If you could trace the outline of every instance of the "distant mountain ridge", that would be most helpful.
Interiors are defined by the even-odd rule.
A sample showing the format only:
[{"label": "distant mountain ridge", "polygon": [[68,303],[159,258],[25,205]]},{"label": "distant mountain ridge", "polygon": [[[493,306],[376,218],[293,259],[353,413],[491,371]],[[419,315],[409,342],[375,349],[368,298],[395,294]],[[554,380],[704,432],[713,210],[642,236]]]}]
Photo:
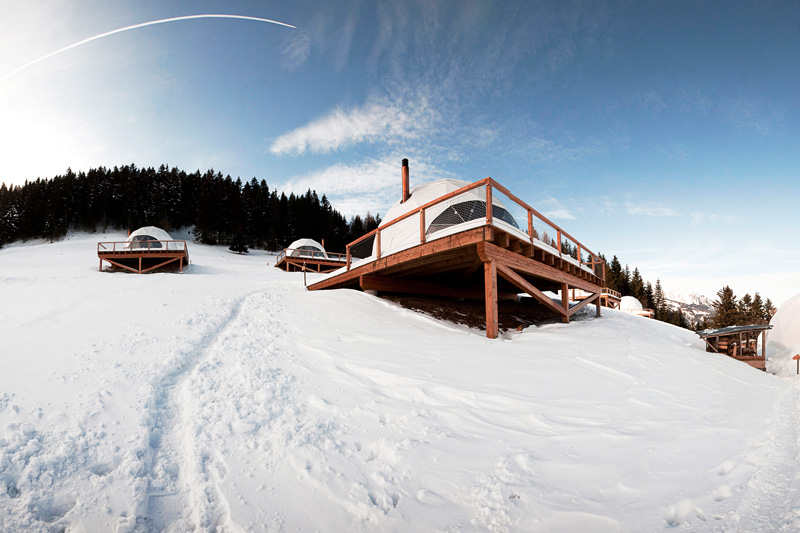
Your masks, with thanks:
[{"label": "distant mountain ridge", "polygon": [[683,294],[668,292],[665,295],[665,300],[667,305],[674,310],[680,309],[692,326],[694,326],[705,318],[710,318],[714,311],[713,306],[713,300],[703,295],[695,293]]}]

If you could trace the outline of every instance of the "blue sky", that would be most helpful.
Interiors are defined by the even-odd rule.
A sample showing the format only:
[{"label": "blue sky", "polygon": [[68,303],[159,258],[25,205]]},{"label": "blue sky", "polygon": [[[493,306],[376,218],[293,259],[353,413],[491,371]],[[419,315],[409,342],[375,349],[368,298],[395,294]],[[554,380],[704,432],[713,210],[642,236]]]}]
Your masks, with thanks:
[{"label": "blue sky", "polygon": [[147,21],[197,14],[228,14],[267,18],[294,25],[296,29],[256,21],[209,19],[165,23],[120,33],[82,45],[32,65],[0,81],[0,182],[13,183],[101,165],[177,166],[188,171],[211,168],[246,180],[255,176],[282,190],[326,192],[336,208],[347,214],[385,212],[400,194],[400,159],[410,159],[412,185],[446,176],[473,181],[490,175],[593,249],[639,267],[647,280],[660,279],[667,290],[713,295],[726,283],[739,295],[757,290],[778,303],[800,291],[800,172],[800,31],[800,2],[477,2],[455,1],[341,2],[145,1],[113,2],[67,0],[27,2],[0,0],[0,78],[35,59],[95,35]]}]

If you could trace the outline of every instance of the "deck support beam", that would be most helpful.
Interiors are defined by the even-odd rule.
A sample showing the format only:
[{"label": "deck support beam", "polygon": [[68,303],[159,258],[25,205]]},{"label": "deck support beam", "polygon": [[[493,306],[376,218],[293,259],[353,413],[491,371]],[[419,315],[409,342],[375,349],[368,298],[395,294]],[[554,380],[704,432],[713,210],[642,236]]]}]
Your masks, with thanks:
[{"label": "deck support beam", "polygon": [[485,300],[486,318],[486,334],[487,338],[494,339],[499,336],[497,277],[497,267],[494,261],[489,261],[484,263]]},{"label": "deck support beam", "polygon": [[565,316],[567,311],[553,302],[551,298],[547,297],[544,293],[529,283],[515,272],[506,266],[502,265],[497,265],[497,271],[499,275],[528,294],[533,298],[546,306],[560,315]]}]

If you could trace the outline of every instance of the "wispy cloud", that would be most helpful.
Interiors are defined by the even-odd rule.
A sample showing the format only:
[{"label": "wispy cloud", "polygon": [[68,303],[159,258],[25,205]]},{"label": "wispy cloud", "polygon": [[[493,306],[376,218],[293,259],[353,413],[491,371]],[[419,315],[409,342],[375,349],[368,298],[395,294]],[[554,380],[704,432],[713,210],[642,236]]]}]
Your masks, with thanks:
[{"label": "wispy cloud", "polygon": [[[361,214],[367,211],[374,213],[383,213],[399,198],[401,189],[401,171],[400,162],[403,157],[397,153],[383,158],[368,158],[353,164],[338,163],[308,174],[291,178],[280,187],[284,190],[302,193],[309,189],[320,191],[327,194],[335,208],[346,215]],[[437,179],[454,176],[426,162],[414,160],[412,171],[412,186]]]},{"label": "wispy cloud", "polygon": [[336,108],[329,114],[279,137],[271,144],[270,151],[277,155],[301,155],[305,153],[328,153],[361,143],[379,143],[390,145],[399,141],[419,138],[427,131],[431,131],[438,114],[421,99],[409,105],[384,99],[372,99],[363,106],[350,109]]},{"label": "wispy cloud", "polygon": [[283,60],[283,65],[287,70],[294,71],[300,68],[309,57],[311,50],[311,39],[306,31],[299,31],[293,33],[288,39],[281,53]]},{"label": "wispy cloud", "polygon": [[576,219],[563,203],[555,198],[551,197],[547,197],[538,201],[538,207],[542,212],[542,214],[551,219],[572,220]]},{"label": "wispy cloud", "polygon": [[624,207],[626,213],[632,216],[639,216],[662,217],[675,216],[678,214],[674,209],[655,204],[635,204],[630,201],[626,201]]},{"label": "wispy cloud", "polygon": [[720,108],[724,117],[734,124],[741,128],[753,130],[763,135],[773,134],[783,129],[785,112],[782,108],[774,106],[769,107],[758,101],[746,98],[739,97],[724,100],[720,102]]}]

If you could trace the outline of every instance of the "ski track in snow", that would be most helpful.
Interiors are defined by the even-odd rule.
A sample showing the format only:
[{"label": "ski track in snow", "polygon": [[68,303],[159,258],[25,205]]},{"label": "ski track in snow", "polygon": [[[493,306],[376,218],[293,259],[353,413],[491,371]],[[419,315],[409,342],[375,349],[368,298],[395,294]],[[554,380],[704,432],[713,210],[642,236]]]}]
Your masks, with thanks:
[{"label": "ski track in snow", "polygon": [[[188,379],[201,363],[208,358],[227,330],[235,323],[248,294],[229,304],[229,313],[223,322],[206,334],[194,348],[186,352],[180,360],[153,385],[153,393],[148,406],[148,449],[142,458],[144,475],[148,480],[146,492],[137,506],[136,529],[145,529],[149,531],[183,531],[199,527],[214,528],[226,511],[226,503],[220,493],[208,489],[203,496],[197,494],[197,487],[191,478],[196,477],[197,464],[190,427],[186,415],[192,401],[192,391],[187,388]],[[197,522],[196,512],[192,512],[199,507],[212,510],[205,512],[214,516],[214,523]],[[207,458],[201,458],[201,468],[206,469]]]}]

